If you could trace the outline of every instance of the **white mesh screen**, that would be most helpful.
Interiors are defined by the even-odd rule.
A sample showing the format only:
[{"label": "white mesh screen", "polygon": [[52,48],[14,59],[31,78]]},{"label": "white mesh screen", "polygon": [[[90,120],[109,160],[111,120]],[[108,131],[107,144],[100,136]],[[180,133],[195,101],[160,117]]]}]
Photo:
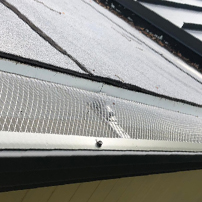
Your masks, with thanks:
[{"label": "white mesh screen", "polygon": [[107,96],[102,94],[90,92],[52,83],[47,82],[7,73],[0,72],[0,131],[6,131],[40,133],[72,135],[117,138],[127,138],[155,140],[181,141],[190,142],[202,142],[202,120],[196,117],[166,110],[138,103]]}]

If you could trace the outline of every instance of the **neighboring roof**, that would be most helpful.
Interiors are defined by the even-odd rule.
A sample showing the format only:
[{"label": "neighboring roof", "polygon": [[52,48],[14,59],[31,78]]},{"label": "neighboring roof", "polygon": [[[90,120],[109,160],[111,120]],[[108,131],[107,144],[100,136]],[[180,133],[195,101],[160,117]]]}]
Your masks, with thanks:
[{"label": "neighboring roof", "polygon": [[[75,58],[93,75],[117,80],[123,83],[132,84],[153,92],[171,97],[193,102],[198,104],[202,104],[202,96],[201,75],[186,64],[146,37],[116,16],[101,7],[94,2],[76,0],[67,3],[66,1],[43,1],[43,3],[35,0],[32,1],[8,0],[12,4],[36,26],[41,30],[70,55]],[[1,51],[15,54],[27,58],[38,60],[56,65],[65,69],[70,69],[86,73],[62,53],[55,51],[46,41],[40,42],[40,37],[19,19],[16,15],[12,13],[10,19],[3,17],[7,22],[13,18],[17,21],[21,21],[22,26],[17,27],[11,24],[10,33],[17,33],[17,45],[4,34],[4,38],[8,39],[7,46],[1,46]],[[30,43],[23,42],[25,37],[31,38],[32,34],[35,36]],[[24,43],[22,50],[17,46],[20,40]],[[33,42],[33,47],[38,50],[33,55],[31,49]],[[45,54],[50,54],[48,61],[43,58]],[[49,49],[56,52],[54,56]],[[55,60],[56,55],[62,59]],[[5,7],[4,12],[10,13]]]},{"label": "neighboring roof", "polygon": [[[142,3],[141,4],[160,15],[161,16],[179,27],[185,29],[187,32],[187,29],[182,27],[184,23],[190,23],[200,25],[202,25],[202,3],[199,1],[179,1],[181,0],[175,1],[168,1],[154,0],[150,1],[146,0],[138,0]],[[202,32],[198,33],[188,31],[188,33],[192,34],[195,37],[201,40],[202,40]],[[174,2],[177,4],[170,4],[167,2]],[[194,8],[192,7],[195,6]]]},{"label": "neighboring roof", "polygon": [[154,5],[151,3],[145,3],[141,2],[141,4],[142,4],[150,9],[154,11],[168,20],[179,27],[182,27],[184,22],[190,23],[201,24],[202,24],[202,12],[194,11],[186,9],[174,8],[169,7],[160,5]]},{"label": "neighboring roof", "polygon": [[199,0],[168,0],[166,1],[174,2],[178,3],[185,4],[193,6],[202,7],[202,2]]},{"label": "neighboring roof", "polygon": [[194,36],[202,41],[202,31],[191,30],[187,29],[186,32],[190,33],[191,35],[195,35]]}]

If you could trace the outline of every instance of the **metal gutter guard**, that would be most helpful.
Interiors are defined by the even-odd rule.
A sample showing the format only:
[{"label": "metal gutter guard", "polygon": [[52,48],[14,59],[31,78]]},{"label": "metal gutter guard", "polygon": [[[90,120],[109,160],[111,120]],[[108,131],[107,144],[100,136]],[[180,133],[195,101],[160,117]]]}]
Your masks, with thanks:
[{"label": "metal gutter guard", "polygon": [[202,108],[200,107],[138,92],[131,91],[102,83],[80,78],[19,63],[15,63],[8,60],[0,60],[0,169],[0,192],[26,189],[39,187],[54,186],[71,183],[78,183],[97,180],[104,180],[118,178],[198,169],[202,169],[202,131],[201,127],[202,121]]},{"label": "metal gutter guard", "polygon": [[[63,85],[3,72],[0,73],[0,149],[88,149],[92,150],[96,149],[113,150],[142,150],[165,151],[202,151],[202,119],[195,116],[147,105],[136,101],[131,101],[113,97],[102,93],[96,93],[70,87]],[[96,148],[96,142],[101,140],[103,144],[101,148]]]}]

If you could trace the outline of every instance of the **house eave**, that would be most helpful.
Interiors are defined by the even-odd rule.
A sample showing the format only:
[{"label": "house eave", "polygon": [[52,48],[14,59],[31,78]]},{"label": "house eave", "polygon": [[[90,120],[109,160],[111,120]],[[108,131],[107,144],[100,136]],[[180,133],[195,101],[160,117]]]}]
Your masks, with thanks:
[{"label": "house eave", "polygon": [[200,169],[202,168],[202,157],[201,153],[192,153],[152,152],[141,152],[109,151],[88,151],[80,150],[75,151],[69,150],[29,150],[31,151],[23,150],[15,150],[11,151],[5,150],[0,151],[0,164],[1,162],[0,173],[1,178],[0,185],[0,192],[31,188],[60,185],[72,183],[85,182],[99,180],[104,180],[117,178],[137,176],[182,171]]}]

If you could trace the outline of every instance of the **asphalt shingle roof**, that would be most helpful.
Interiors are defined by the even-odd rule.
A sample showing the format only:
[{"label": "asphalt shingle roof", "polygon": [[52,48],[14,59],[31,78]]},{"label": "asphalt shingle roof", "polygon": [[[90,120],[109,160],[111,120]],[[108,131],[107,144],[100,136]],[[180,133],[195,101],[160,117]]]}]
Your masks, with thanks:
[{"label": "asphalt shingle roof", "polygon": [[[175,98],[197,103],[202,105],[202,79],[200,74],[195,73],[189,66],[173,55],[140,33],[124,21],[92,1],[82,0],[67,1],[47,0],[40,1],[32,0],[8,0],[8,2],[14,6],[34,24],[70,55],[77,60],[90,72],[94,75],[113,79],[149,90],[153,92]],[[64,68],[88,74],[81,69],[76,63],[67,56],[59,52],[20,19],[10,10],[0,4],[1,13],[0,34],[1,39],[0,51],[7,52],[27,58],[38,60]]]},{"label": "asphalt shingle roof", "polygon": [[26,24],[20,19],[10,10],[1,4],[0,5],[0,51],[12,54],[31,59],[38,60],[38,61],[54,65],[60,64],[60,66],[66,68],[70,68],[76,71],[81,71],[69,58],[61,54],[45,41],[37,34]]}]

